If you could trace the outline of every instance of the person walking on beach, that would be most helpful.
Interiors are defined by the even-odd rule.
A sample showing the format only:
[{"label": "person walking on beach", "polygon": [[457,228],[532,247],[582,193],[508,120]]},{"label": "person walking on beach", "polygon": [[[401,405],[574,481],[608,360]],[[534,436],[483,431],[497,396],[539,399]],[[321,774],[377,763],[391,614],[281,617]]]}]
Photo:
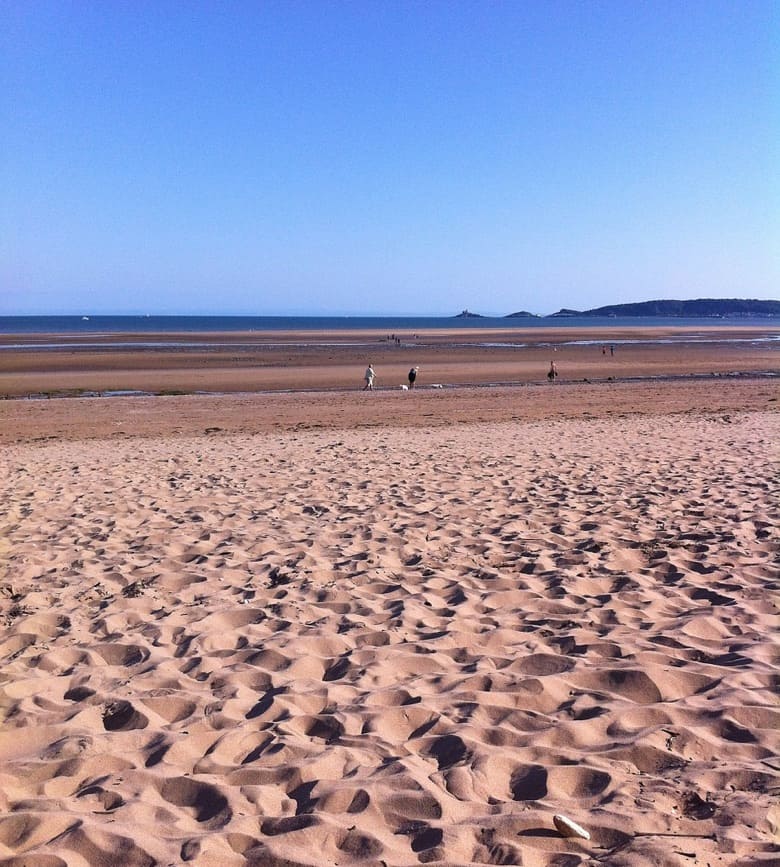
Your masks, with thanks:
[{"label": "person walking on beach", "polygon": [[373,390],[373,383],[376,376],[375,372],[371,364],[369,364],[365,372],[364,378],[365,382],[364,390]]},{"label": "person walking on beach", "polygon": [[415,367],[411,368],[408,374],[409,387],[410,389],[414,388],[417,376],[417,373],[419,369],[419,365]]},{"label": "person walking on beach", "polygon": [[557,367],[554,361],[551,361],[550,368],[547,375],[549,381],[554,382],[558,375]]}]

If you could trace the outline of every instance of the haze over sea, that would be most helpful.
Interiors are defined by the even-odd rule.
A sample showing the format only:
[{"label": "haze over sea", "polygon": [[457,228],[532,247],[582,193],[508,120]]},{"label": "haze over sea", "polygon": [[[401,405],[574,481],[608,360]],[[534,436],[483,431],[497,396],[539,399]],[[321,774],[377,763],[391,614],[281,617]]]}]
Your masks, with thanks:
[{"label": "haze over sea", "polygon": [[406,333],[430,329],[494,329],[498,330],[535,328],[662,327],[702,327],[718,325],[759,326],[776,323],[777,318],[749,316],[727,317],[600,317],[588,316],[510,317],[352,316],[171,316],[167,315],[121,316],[100,315],[96,316],[0,316],[0,333],[5,334],[106,334],[229,332],[317,331],[338,330],[356,331],[377,330],[392,333]]}]

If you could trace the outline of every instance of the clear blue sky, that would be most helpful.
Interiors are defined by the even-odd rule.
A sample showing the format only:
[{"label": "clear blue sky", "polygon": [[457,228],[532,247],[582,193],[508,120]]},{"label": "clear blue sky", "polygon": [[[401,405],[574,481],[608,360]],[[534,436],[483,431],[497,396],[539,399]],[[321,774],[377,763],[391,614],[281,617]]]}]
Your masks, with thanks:
[{"label": "clear blue sky", "polygon": [[416,2],[397,0],[218,2],[0,0],[0,313],[389,313],[450,314],[464,308],[497,315],[525,309],[538,313],[655,298],[780,298],[780,5],[774,0],[664,0]]}]

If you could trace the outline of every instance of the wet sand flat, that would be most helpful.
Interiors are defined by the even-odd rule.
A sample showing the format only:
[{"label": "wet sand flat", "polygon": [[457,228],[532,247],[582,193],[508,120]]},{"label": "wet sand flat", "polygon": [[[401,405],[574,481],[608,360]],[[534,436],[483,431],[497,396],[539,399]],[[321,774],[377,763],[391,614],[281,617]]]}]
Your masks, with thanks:
[{"label": "wet sand flat", "polygon": [[220,435],[228,433],[259,433],[314,430],[451,427],[479,422],[562,420],[582,418],[617,418],[634,415],[693,414],[724,416],[743,411],[777,410],[780,394],[780,379],[740,375],[731,377],[678,378],[633,382],[566,382],[488,387],[469,386],[438,389],[422,387],[406,393],[394,388],[368,393],[353,389],[317,392],[267,393],[70,398],[0,401],[0,443],[31,442],[64,439],[120,439],[138,436]]},{"label": "wet sand flat", "polygon": [[[768,325],[764,328],[716,327],[703,328],[537,329],[497,331],[466,329],[403,335],[400,347],[377,332],[268,332],[260,333],[125,335],[0,335],[0,395],[12,397],[44,392],[53,394],[121,390],[137,390],[154,393],[187,392],[231,392],[360,388],[367,363],[376,368],[378,389],[394,389],[407,382],[407,371],[413,366],[420,365],[419,386],[543,382],[552,359],[557,363],[561,382],[665,376],[779,372],[780,364],[780,327]],[[613,345],[614,355],[602,350]]]}]

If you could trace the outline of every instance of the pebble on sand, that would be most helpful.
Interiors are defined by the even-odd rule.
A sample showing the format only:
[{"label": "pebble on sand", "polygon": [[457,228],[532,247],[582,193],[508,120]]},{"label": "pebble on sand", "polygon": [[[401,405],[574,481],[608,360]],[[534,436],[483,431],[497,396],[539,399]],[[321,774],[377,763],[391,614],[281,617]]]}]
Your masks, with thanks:
[{"label": "pebble on sand", "polygon": [[563,837],[578,837],[586,840],[590,840],[590,833],[578,824],[562,815],[557,814],[552,817],[556,828]]}]

